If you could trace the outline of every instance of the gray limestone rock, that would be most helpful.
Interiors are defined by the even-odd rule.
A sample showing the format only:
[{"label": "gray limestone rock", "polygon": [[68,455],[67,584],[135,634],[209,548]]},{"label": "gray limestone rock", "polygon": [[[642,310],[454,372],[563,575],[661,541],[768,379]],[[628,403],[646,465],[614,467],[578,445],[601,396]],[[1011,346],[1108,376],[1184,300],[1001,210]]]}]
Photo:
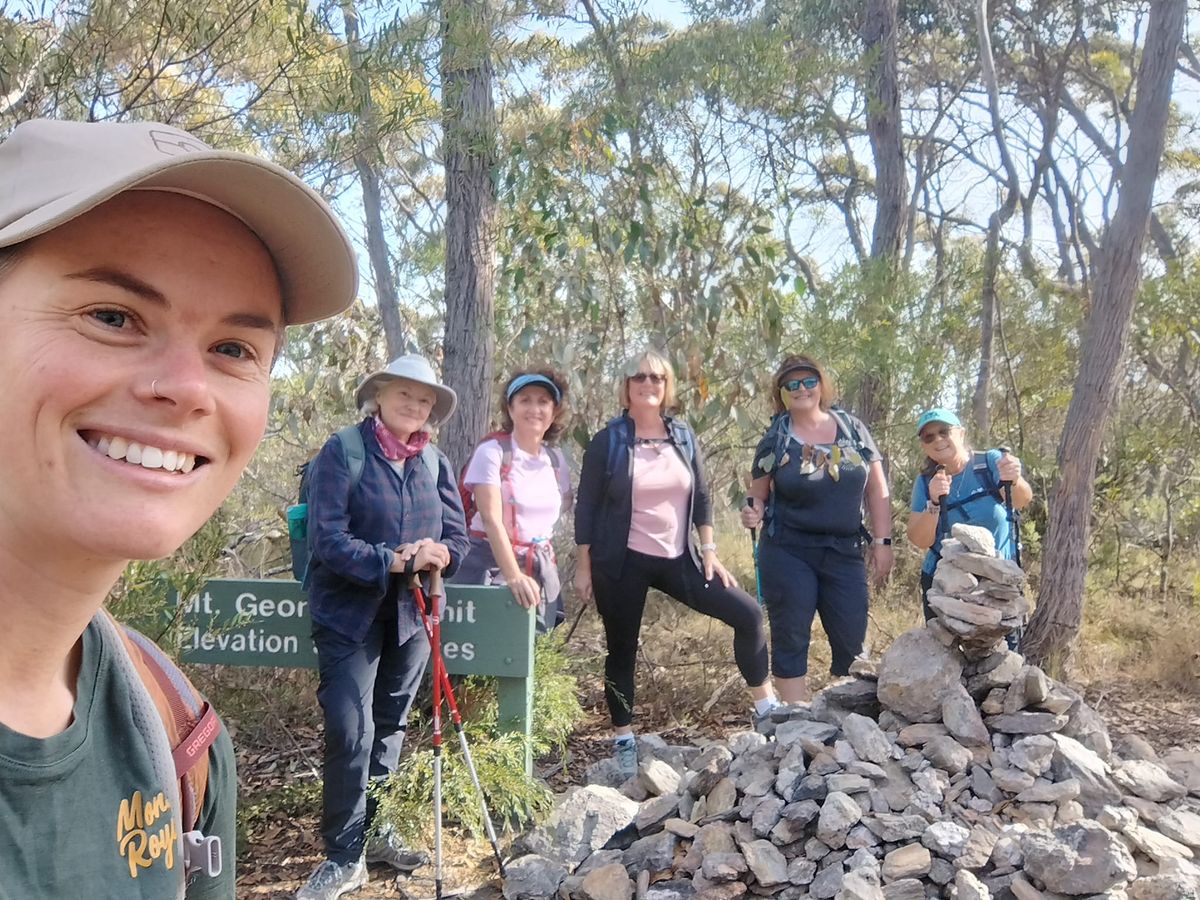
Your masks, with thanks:
[{"label": "gray limestone rock", "polygon": [[1137,849],[1152,859],[1160,863],[1165,860],[1182,859],[1190,860],[1194,856],[1190,848],[1154,830],[1141,825],[1132,825],[1124,830],[1123,834],[1128,838]]},{"label": "gray limestone rock", "polygon": [[1116,836],[1095,822],[1085,820],[1050,831],[1031,831],[1022,837],[1025,873],[1034,877],[1052,891],[1076,895],[1097,894],[1122,885],[1137,876],[1137,868],[1129,852]]},{"label": "gray limestone rock", "polygon": [[975,576],[956,566],[952,560],[943,560],[936,569],[933,578],[933,588],[938,592],[944,595],[956,596],[969,593],[976,588],[979,582]]},{"label": "gray limestone rock", "polygon": [[836,791],[848,794],[862,793],[872,788],[872,782],[864,776],[847,773],[829,775],[826,779],[827,788],[831,792]]},{"label": "gray limestone rock", "polygon": [[903,747],[911,747],[924,745],[933,737],[950,734],[945,725],[940,722],[934,723],[921,723],[909,725],[900,730],[897,737],[897,743]]},{"label": "gray limestone rock", "polygon": [[1165,769],[1156,763],[1146,760],[1129,760],[1117,766],[1113,773],[1113,780],[1121,787],[1135,795],[1154,802],[1166,802],[1181,798],[1187,794],[1187,788],[1175,781]]},{"label": "gray limestone rock", "polygon": [[875,720],[852,712],[842,721],[842,730],[859,759],[882,765],[892,759],[893,745]]},{"label": "gray limestone rock", "polygon": [[1157,829],[1164,835],[1196,850],[1200,850],[1200,814],[1181,808],[1174,809],[1160,817],[1155,824]]},{"label": "gray limestone rock", "polygon": [[974,625],[999,625],[1003,618],[1000,611],[989,606],[930,590],[927,595],[930,607],[939,614]]},{"label": "gray limestone rock", "polygon": [[706,811],[708,816],[718,816],[736,809],[737,793],[734,782],[726,776],[718,782],[706,797]]},{"label": "gray limestone rock", "polygon": [[627,871],[631,876],[636,877],[639,872],[645,870],[653,874],[668,871],[673,867],[675,851],[678,844],[678,838],[669,832],[663,831],[656,834],[641,838],[624,851],[623,862]]},{"label": "gray limestone rock", "polygon": [[750,819],[754,833],[761,838],[765,838],[780,820],[782,816],[782,811],[786,804],[783,799],[776,796],[772,796],[759,803]]},{"label": "gray limestone rock", "polygon": [[642,762],[639,766],[638,775],[640,782],[650,796],[658,796],[666,794],[674,794],[679,791],[681,778],[679,773],[669,764],[659,759],[652,758]]},{"label": "gray limestone rock", "polygon": [[987,528],[960,523],[952,525],[951,536],[960,543],[966,552],[995,558],[996,554],[995,540],[993,535]]},{"label": "gray limestone rock", "polygon": [[821,868],[809,886],[809,894],[815,900],[832,900],[841,888],[844,875],[843,865],[840,862]]},{"label": "gray limestone rock", "polygon": [[662,830],[665,822],[678,814],[679,808],[679,795],[665,795],[648,799],[641,804],[635,822],[639,834],[644,835],[655,833]]},{"label": "gray limestone rock", "polygon": [[925,628],[917,628],[903,634],[895,640],[880,661],[877,689],[880,704],[913,722],[936,722],[941,717],[941,700],[949,690],[958,684],[962,674],[962,658],[957,652],[943,645]]},{"label": "gray limestone rock", "polygon": [[1160,761],[1168,770],[1177,781],[1186,786],[1193,795],[1200,796],[1200,750],[1191,750],[1177,749],[1166,753],[1161,757]]},{"label": "gray limestone rock", "polygon": [[929,823],[922,816],[914,814],[885,813],[862,817],[862,823],[884,842],[895,843],[920,839]]},{"label": "gray limestone rock", "polygon": [[580,900],[632,900],[634,886],[623,866],[619,864],[610,864],[592,869],[585,876],[577,892]]},{"label": "gray limestone rock", "polygon": [[1025,573],[1012,560],[986,557],[973,554],[963,554],[955,558],[954,564],[961,569],[975,575],[981,580],[985,579],[997,582],[1001,584],[1019,588],[1025,584]]},{"label": "gray limestone rock", "polygon": [[546,825],[546,831],[557,850],[557,854],[565,863],[578,864],[594,851],[600,849],[616,834],[634,823],[640,806],[613,788],[596,785],[590,785],[569,791],[559,799],[555,809]]},{"label": "gray limestone rock", "polygon": [[710,882],[723,882],[739,880],[740,876],[748,871],[747,861],[741,853],[720,853],[710,854],[704,858],[699,873]]},{"label": "gray limestone rock", "polygon": [[921,843],[932,852],[944,858],[952,860],[958,858],[965,850],[970,834],[969,829],[951,821],[939,821],[930,824],[921,835]]},{"label": "gray limestone rock", "polygon": [[839,733],[839,729],[836,725],[807,719],[793,719],[778,725],[775,734],[776,743],[782,747],[788,747],[794,742],[804,738],[823,744],[831,743]]},{"label": "gray limestone rock", "polygon": [[955,867],[974,870],[982,868],[988,864],[992,853],[999,838],[999,833],[995,826],[989,823],[978,823],[972,826],[962,854],[954,862]]},{"label": "gray limestone rock", "polygon": [[973,698],[967,691],[964,685],[960,682],[949,689],[943,697],[942,710],[942,720],[951,735],[965,746],[990,747],[990,736]]},{"label": "gray limestone rock", "polygon": [[954,882],[956,892],[956,900],[991,900],[991,893],[984,883],[968,870],[957,870]]},{"label": "gray limestone rock", "polygon": [[798,856],[789,861],[787,869],[788,881],[792,884],[798,886],[804,886],[811,883],[817,872],[817,863],[802,856]]},{"label": "gray limestone rock", "polygon": [[950,736],[940,736],[932,739],[923,747],[923,755],[938,768],[954,774],[966,771],[973,761],[972,752]]},{"label": "gray limestone rock", "polygon": [[849,795],[839,792],[832,792],[826,797],[818,818],[816,835],[827,846],[836,849],[845,845],[847,833],[862,818],[863,812],[861,808]]},{"label": "gray limestone rock", "polygon": [[980,698],[997,688],[1007,689],[1012,682],[1019,674],[1024,666],[1024,658],[1019,654],[1006,649],[989,657],[989,665],[987,669],[981,669],[967,677],[967,689],[973,697]]},{"label": "gray limestone rock", "polygon": [[841,889],[836,896],[836,900],[887,900],[877,880],[860,871],[851,870],[843,878]]},{"label": "gray limestone rock", "polygon": [[1131,883],[1127,892],[1130,900],[1199,900],[1200,892],[1195,880],[1183,875],[1158,875],[1139,879]]},{"label": "gray limestone rock", "polygon": [[931,859],[930,851],[920,844],[913,843],[898,848],[886,854],[882,864],[882,875],[885,881],[889,882],[907,878],[924,876],[930,871]]},{"label": "gray limestone rock", "polygon": [[1056,734],[1052,736],[1056,746],[1051,769],[1056,780],[1078,779],[1081,787],[1079,801],[1087,814],[1094,814],[1107,805],[1120,804],[1121,792],[1110,778],[1107,764],[1095,753],[1074,739],[1061,734]]},{"label": "gray limestone rock", "polygon": [[1035,776],[1041,776],[1048,771],[1052,763],[1056,744],[1052,737],[1042,734],[1034,734],[1014,740],[1006,753],[1010,764]]},{"label": "gray limestone rock", "polygon": [[557,892],[560,884],[567,875],[567,870],[560,862],[537,854],[530,854],[507,863],[503,889],[504,900],[544,900]]},{"label": "gray limestone rock", "polygon": [[742,852],[751,871],[760,885],[767,887],[788,883],[787,859],[770,841],[758,840],[742,845]]},{"label": "gray limestone rock", "polygon": [[1022,711],[1017,713],[991,716],[984,721],[989,730],[1010,734],[1045,734],[1061,731],[1068,721],[1066,716],[1043,712]]},{"label": "gray limestone rock", "polygon": [[918,879],[909,878],[892,882],[883,886],[883,895],[886,900],[925,900],[926,896],[923,883]]}]

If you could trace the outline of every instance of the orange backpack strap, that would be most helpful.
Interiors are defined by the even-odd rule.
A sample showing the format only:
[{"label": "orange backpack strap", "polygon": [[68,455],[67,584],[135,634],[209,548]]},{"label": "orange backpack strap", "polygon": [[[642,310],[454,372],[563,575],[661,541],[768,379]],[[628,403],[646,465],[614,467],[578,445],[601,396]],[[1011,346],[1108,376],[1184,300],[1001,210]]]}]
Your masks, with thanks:
[{"label": "orange backpack strap", "polygon": [[209,771],[208,749],[220,734],[221,723],[212,707],[161,649],[146,636],[119,624],[118,629],[133,664],[159,712],[168,736],[179,786],[185,832],[194,831],[198,824],[207,786]]}]

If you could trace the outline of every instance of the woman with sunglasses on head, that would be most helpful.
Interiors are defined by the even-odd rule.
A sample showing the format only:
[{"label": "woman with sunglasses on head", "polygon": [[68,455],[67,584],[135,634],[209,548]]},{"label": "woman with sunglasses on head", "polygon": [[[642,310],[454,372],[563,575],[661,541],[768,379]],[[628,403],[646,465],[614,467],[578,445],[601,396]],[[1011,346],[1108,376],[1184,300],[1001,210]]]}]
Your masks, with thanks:
[{"label": "woman with sunglasses on head", "polygon": [[475,449],[463,473],[462,486],[471,492],[474,509],[469,521],[471,548],[453,581],[466,584],[506,584],[520,605],[537,611],[538,633],[545,633],[560,624],[564,618],[559,575],[551,537],[562,510],[569,508],[572,496],[569,473],[562,450],[550,445],[562,433],[569,409],[566,404],[567,382],[563,375],[549,368],[515,373],[506,381],[501,406],[501,429],[483,438]]},{"label": "woman with sunglasses on head", "polygon": [[811,627],[814,615],[819,614],[832,648],[831,674],[848,675],[850,664],[862,651],[867,629],[868,593],[862,514],[865,499],[873,537],[870,558],[876,582],[885,580],[893,565],[889,489],[877,445],[862,422],[833,406],[835,390],[821,365],[809,356],[792,355],[785,359],[773,377],[775,417],[755,451],[748,505],[742,511],[742,524],[749,528],[765,523],[758,561],[764,600],[771,620],[772,666],[776,690],[784,703],[804,702],[810,697],[806,680]]},{"label": "woman with sunglasses on head", "polygon": [[734,628],[734,658],[760,713],[775,705],[769,687],[767,650],[761,612],[754,599],[740,589],[717,557],[710,499],[701,455],[691,428],[671,414],[675,397],[675,375],[666,357],[651,349],[634,357],[627,365],[618,392],[623,411],[594,436],[584,454],[576,510],[575,535],[578,551],[575,585],[583,601],[594,597],[606,634],[605,695],[615,733],[614,751],[620,772],[627,777],[637,772],[637,749],[631,726],[634,701],[634,678],[638,637],[648,588],[653,587],[701,613],[718,619]]},{"label": "woman with sunglasses on head", "polygon": [[[965,431],[958,416],[946,408],[932,408],[918,418],[917,431],[926,459],[922,471],[914,483],[907,534],[912,544],[928,550],[923,563],[921,578],[922,605],[926,620],[933,617],[927,597],[940,555],[941,542],[954,524],[970,524],[987,528],[993,535],[998,555],[1007,559],[1016,558],[1019,535],[1012,530],[1003,490],[1010,490],[1013,510],[1023,509],[1032,499],[1032,488],[1024,478],[1020,461],[1006,450],[994,449],[981,453],[974,452],[967,444]],[[1010,645],[1015,645],[1017,637],[1010,635]]]}]

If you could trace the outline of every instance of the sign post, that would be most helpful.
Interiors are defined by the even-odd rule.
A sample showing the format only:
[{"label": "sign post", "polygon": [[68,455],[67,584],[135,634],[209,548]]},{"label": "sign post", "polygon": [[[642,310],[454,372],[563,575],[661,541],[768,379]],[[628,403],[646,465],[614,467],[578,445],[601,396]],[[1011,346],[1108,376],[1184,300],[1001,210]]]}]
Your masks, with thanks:
[{"label": "sign post", "polygon": [[[317,657],[312,641],[308,601],[297,581],[276,579],[256,580],[214,579],[206,583],[197,594],[187,599],[182,613],[184,626],[180,657],[186,663],[295,668],[317,668]],[[449,674],[496,676],[501,731],[520,731],[530,746],[535,622],[532,612],[518,605],[507,587],[446,584],[446,604],[442,619],[442,651]],[[532,754],[526,749],[526,773],[532,774]]]}]

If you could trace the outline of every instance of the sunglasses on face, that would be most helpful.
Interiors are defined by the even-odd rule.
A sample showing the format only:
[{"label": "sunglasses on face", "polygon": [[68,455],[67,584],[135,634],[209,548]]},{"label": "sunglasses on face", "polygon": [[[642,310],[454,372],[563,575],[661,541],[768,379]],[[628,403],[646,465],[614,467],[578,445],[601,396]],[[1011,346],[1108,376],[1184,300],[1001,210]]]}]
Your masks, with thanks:
[{"label": "sunglasses on face", "polygon": [[789,392],[794,392],[798,390],[802,387],[808,390],[813,390],[820,384],[820,380],[818,376],[813,375],[800,378],[793,378],[782,383],[781,387]]},{"label": "sunglasses on face", "polygon": [[647,381],[654,385],[660,385],[664,383],[666,379],[665,375],[658,373],[653,373],[639,372],[628,377],[630,380],[639,383],[643,383]]},{"label": "sunglasses on face", "polygon": [[923,431],[920,436],[922,443],[927,444],[931,444],[940,439],[944,439],[948,438],[952,430],[950,426],[943,426],[939,428]]}]

